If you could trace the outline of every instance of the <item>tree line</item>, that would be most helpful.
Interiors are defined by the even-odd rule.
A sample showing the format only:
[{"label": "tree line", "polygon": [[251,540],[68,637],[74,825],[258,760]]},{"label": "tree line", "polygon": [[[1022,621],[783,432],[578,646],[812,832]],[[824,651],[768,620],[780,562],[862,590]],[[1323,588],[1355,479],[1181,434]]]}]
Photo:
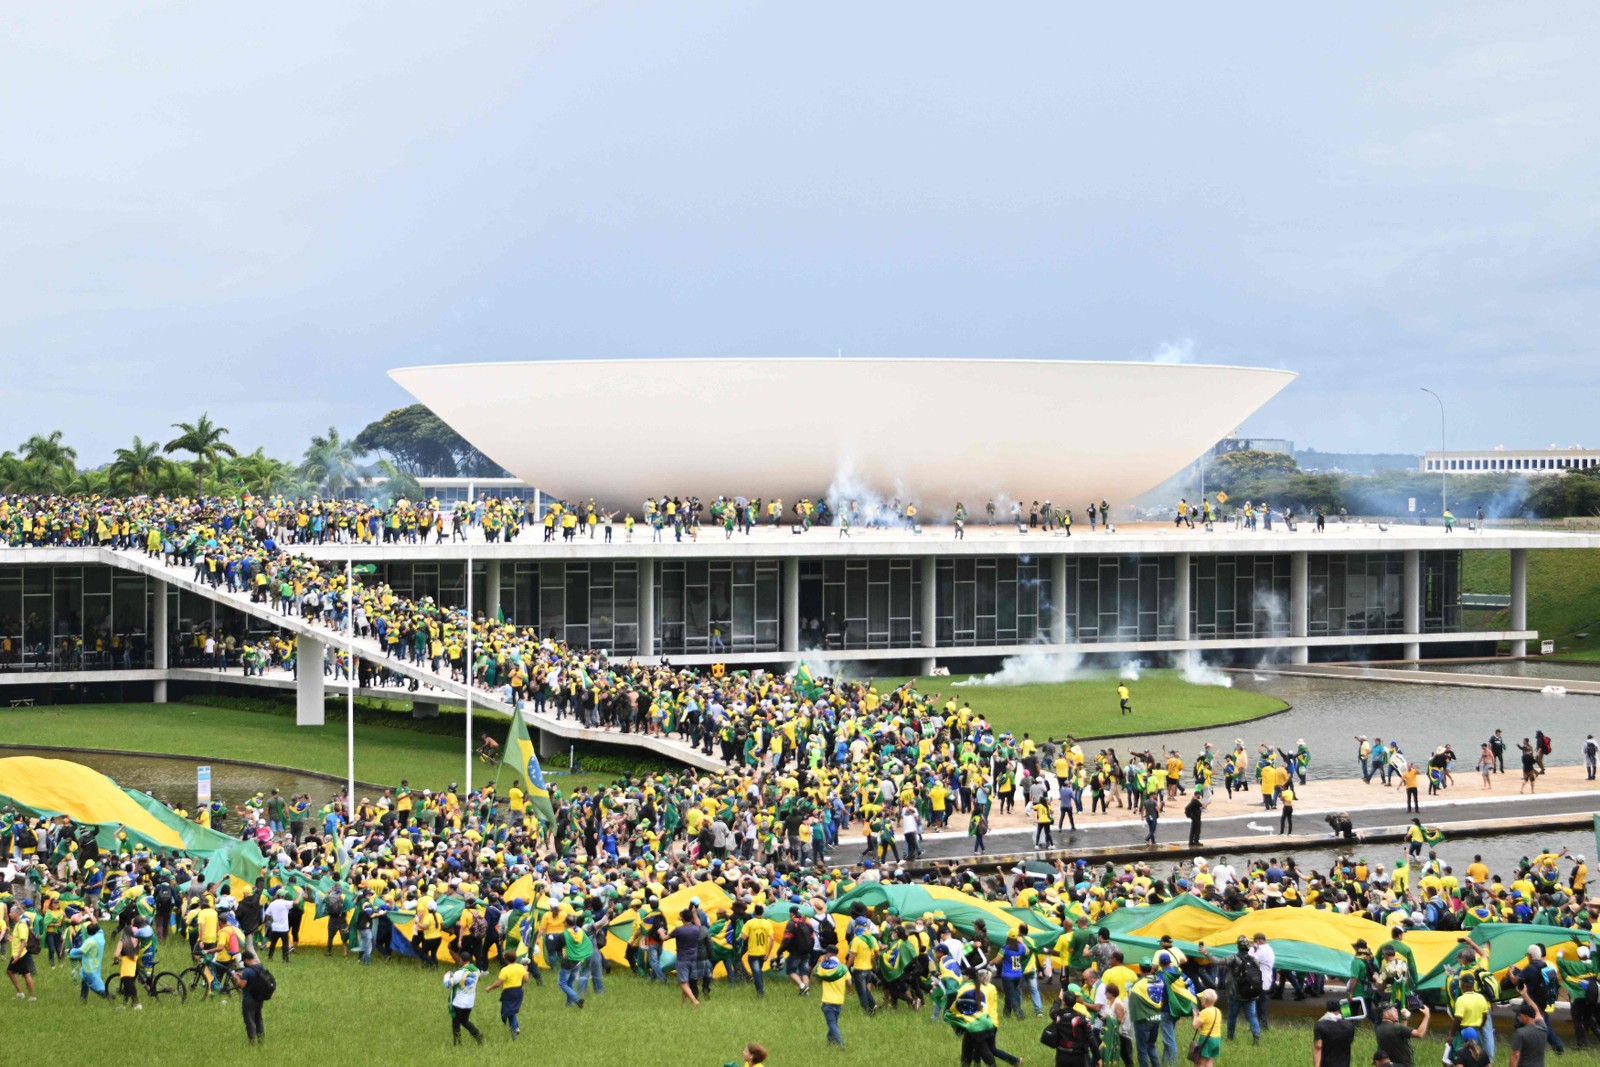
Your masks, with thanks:
[{"label": "tree line", "polygon": [[[1354,515],[1403,517],[1409,515],[1413,499],[1419,512],[1437,517],[1440,509],[1441,475],[1419,471],[1386,471],[1368,475],[1302,471],[1292,455],[1247,450],[1229,453],[1206,463],[1205,475],[1207,495],[1226,491],[1231,506],[1249,500],[1293,507],[1297,512],[1337,514],[1341,508]],[[1530,476],[1507,472],[1447,476],[1444,483],[1451,512],[1461,518],[1472,517],[1480,508],[1488,518],[1555,518],[1600,516],[1600,468]]]},{"label": "tree line", "polygon": [[128,445],[116,449],[111,463],[92,469],[80,468],[77,453],[60,429],[32,435],[15,449],[0,453],[0,492],[33,495],[225,495],[246,492],[257,495],[345,497],[380,493],[385,497],[422,495],[416,478],[430,476],[502,476],[506,473],[421,404],[391,411],[350,438],[333,428],[312,438],[298,462],[269,456],[261,446],[245,454],[230,441],[231,431],[204,414],[192,421],[172,423],[170,433],[147,439],[136,435]]}]

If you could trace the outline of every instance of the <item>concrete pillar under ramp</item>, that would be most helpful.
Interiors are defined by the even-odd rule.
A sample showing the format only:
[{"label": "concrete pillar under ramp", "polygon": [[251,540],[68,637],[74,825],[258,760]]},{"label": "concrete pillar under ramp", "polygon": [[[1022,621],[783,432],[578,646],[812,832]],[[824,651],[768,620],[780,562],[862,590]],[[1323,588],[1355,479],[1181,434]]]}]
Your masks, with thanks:
[{"label": "concrete pillar under ramp", "polygon": [[303,635],[297,636],[296,724],[300,726],[322,726],[325,721],[326,680],[324,674],[324,665],[326,642]]},{"label": "concrete pillar under ramp", "polygon": [[922,558],[920,598],[921,618],[921,644],[926,653],[920,664],[920,674],[925,677],[931,674],[937,662],[932,650],[936,649],[937,628],[937,578],[938,574],[937,559],[930,555]]}]

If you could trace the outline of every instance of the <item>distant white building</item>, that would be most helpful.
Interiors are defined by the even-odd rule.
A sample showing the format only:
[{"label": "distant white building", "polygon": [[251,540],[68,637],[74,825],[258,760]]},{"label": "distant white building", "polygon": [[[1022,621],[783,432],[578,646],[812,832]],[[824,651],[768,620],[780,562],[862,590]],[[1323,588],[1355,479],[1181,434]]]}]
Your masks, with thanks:
[{"label": "distant white building", "polygon": [[1426,451],[1420,464],[1423,472],[1455,474],[1473,474],[1497,472],[1508,472],[1524,474],[1549,474],[1600,467],[1600,450],[1575,445],[1562,448],[1552,446],[1546,449],[1526,450],[1507,450],[1502,445],[1489,450],[1445,451]]}]

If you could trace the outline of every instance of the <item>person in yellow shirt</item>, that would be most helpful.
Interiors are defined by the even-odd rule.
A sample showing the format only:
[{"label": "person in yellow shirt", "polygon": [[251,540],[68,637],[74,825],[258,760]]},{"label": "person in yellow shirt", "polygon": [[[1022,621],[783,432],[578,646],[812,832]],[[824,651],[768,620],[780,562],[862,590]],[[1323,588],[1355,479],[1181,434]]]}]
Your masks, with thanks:
[{"label": "person in yellow shirt", "polygon": [[867,926],[862,924],[850,941],[846,962],[851,971],[851,978],[861,1006],[869,1015],[876,1012],[877,1005],[871,989],[879,947],[876,939]]},{"label": "person in yellow shirt", "polygon": [[765,967],[776,949],[775,936],[775,924],[758,913],[745,922],[742,928],[744,946],[743,957],[758,996],[765,995],[764,978]]},{"label": "person in yellow shirt", "polygon": [[821,989],[821,1010],[827,1025],[827,1042],[845,1048],[845,1042],[838,1025],[850,979],[850,970],[831,948],[817,963],[814,972]]},{"label": "person in yellow shirt", "polygon": [[529,957],[520,954],[514,961],[505,964],[494,981],[486,987],[486,992],[500,988],[500,1017],[503,1024],[508,1026],[512,1041],[517,1040],[520,1034],[519,1015],[523,1000],[525,986],[529,976]]}]

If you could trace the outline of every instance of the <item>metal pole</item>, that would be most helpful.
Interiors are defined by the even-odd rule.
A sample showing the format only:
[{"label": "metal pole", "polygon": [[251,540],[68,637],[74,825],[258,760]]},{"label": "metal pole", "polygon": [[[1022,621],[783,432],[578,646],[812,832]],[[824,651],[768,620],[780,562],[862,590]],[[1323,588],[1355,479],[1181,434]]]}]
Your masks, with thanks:
[{"label": "metal pole", "polygon": [[467,612],[464,669],[466,686],[465,743],[465,795],[471,795],[474,754],[473,747],[472,694],[473,677],[472,642],[474,620],[472,607],[473,571],[470,514],[467,532],[466,595]]},{"label": "metal pole", "polygon": [[355,602],[353,572],[354,543],[349,541],[349,551],[347,557],[347,608],[346,612],[347,648],[347,807],[352,824],[355,816],[355,764],[354,751],[355,729],[354,713],[355,691],[355,675],[354,666],[355,654],[353,620]]},{"label": "metal pole", "polygon": [[1446,488],[1447,482],[1447,460],[1444,454],[1447,450],[1445,430],[1445,410],[1442,400],[1437,393],[1426,387],[1421,387],[1421,390],[1434,397],[1439,406],[1441,425],[1441,453],[1440,462],[1441,484],[1441,524],[1443,520],[1443,515],[1447,508]]}]

